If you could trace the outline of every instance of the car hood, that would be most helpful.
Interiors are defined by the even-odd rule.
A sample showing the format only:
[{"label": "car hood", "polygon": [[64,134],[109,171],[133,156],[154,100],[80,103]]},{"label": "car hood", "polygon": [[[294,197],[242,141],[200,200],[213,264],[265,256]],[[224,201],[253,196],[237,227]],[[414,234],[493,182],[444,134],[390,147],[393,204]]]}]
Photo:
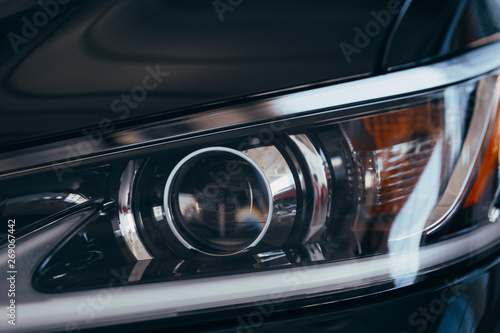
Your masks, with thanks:
[{"label": "car hood", "polygon": [[[32,0],[0,1],[0,26],[6,38],[1,40],[0,73],[0,146],[5,150],[14,149],[19,145],[28,146],[70,135],[78,135],[82,129],[97,126],[104,121],[124,125],[145,121],[150,117],[167,117],[184,112],[192,113],[205,108],[252,98],[383,73],[379,65],[383,59],[397,64],[408,55],[397,48],[386,59],[381,57],[388,41],[406,39],[400,34],[390,35],[390,28],[396,21],[396,13],[404,2],[392,0],[295,1],[253,1],[231,0],[201,1],[117,0],[85,1],[51,0],[42,5]],[[440,30],[445,30],[458,4],[449,0],[438,14],[449,13],[446,20],[435,20]],[[418,10],[415,14],[411,16],[403,31],[410,31],[412,26],[418,26]],[[428,48],[421,57],[428,57],[434,51]],[[418,43],[425,43],[425,38],[419,35]],[[436,39],[434,49],[441,45]]]}]

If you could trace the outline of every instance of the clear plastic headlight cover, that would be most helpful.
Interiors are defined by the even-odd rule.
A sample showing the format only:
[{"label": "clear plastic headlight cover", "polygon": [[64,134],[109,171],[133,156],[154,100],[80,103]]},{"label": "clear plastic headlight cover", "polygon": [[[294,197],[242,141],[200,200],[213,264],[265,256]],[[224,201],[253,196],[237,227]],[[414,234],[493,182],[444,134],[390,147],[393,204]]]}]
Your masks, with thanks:
[{"label": "clear plastic headlight cover", "polygon": [[[56,300],[72,314],[88,293],[116,286],[119,280],[125,287],[99,315],[108,323],[128,313],[144,319],[157,318],[169,313],[198,310],[267,299],[277,292],[288,298],[337,293],[340,300],[349,290],[380,290],[413,284],[428,273],[492,250],[500,240],[498,201],[499,88],[498,71],[490,73],[444,86],[341,108],[320,108],[307,114],[293,113],[287,116],[254,123],[245,122],[227,129],[154,142],[108,153],[90,155],[77,161],[7,173],[0,179],[2,221],[14,220],[18,270],[24,272],[25,308],[36,321],[49,324],[38,307],[46,300]],[[6,268],[10,240],[9,231],[4,229],[0,235],[1,266]],[[126,305],[139,294],[141,306],[140,314]],[[291,108],[301,108],[300,99]]]}]

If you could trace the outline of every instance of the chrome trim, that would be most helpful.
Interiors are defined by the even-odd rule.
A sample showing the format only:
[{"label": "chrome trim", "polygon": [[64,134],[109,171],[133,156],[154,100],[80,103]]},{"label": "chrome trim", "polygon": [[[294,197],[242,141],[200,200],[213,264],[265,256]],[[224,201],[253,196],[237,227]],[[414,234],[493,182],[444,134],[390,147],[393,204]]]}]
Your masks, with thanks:
[{"label": "chrome trim", "polygon": [[[500,76],[496,75],[492,75],[478,81],[478,86],[475,96],[473,115],[458,159],[449,181],[444,192],[432,212],[426,223],[424,231],[428,234],[431,234],[439,229],[459,207],[459,203],[466,198],[463,197],[472,180],[472,175],[480,162],[480,158],[481,152],[486,148],[484,144],[488,137],[488,130],[495,130],[495,120],[498,115],[500,96]],[[410,234],[408,237],[415,236]]]},{"label": "chrome trim", "polygon": [[[207,255],[214,256],[227,256],[245,252],[255,247],[264,237],[270,226],[273,215],[273,193],[269,181],[264,172],[254,160],[245,154],[237,150],[225,147],[210,147],[208,148],[203,148],[193,152],[184,157],[174,168],[171,172],[167,180],[164,191],[164,205],[165,213],[170,229],[179,242],[187,249],[194,250]],[[196,247],[183,237],[179,231],[174,221],[173,213],[171,207],[171,199],[172,193],[171,188],[177,174],[188,161],[197,156],[209,152],[226,152],[237,156],[243,159],[253,166],[265,183],[268,196],[268,205],[269,209],[267,213],[267,219],[264,227],[256,239],[246,248],[230,254],[217,254],[204,251]]]},{"label": "chrome trim", "polygon": [[314,145],[306,135],[302,134],[290,136],[291,140],[295,143],[304,158],[310,173],[310,178],[313,188],[313,202],[310,206],[313,211],[308,231],[303,240],[303,243],[317,242],[325,226],[329,213],[329,209],[331,205],[330,187],[328,173],[328,163],[321,153]]},{"label": "chrome trim", "polygon": [[292,230],[297,211],[297,188],[290,167],[281,153],[275,146],[266,146],[264,147],[258,147],[243,151],[243,153],[253,160],[257,164],[264,174],[270,186],[272,195],[273,207],[272,218],[269,229],[262,241],[268,244],[272,244],[279,249],[288,238]]},{"label": "chrome trim", "polygon": [[137,170],[140,164],[140,161],[129,161],[123,173],[121,180],[118,196],[118,220],[112,219],[113,228],[117,237],[121,237],[128,248],[136,260],[151,260],[153,257],[146,248],[141,239],[138,233],[134,215],[132,209],[132,200],[133,186]]},{"label": "chrome trim", "polygon": [[[139,148],[145,144],[162,144],[169,141],[192,135],[205,133],[209,131],[227,129],[243,124],[260,123],[278,118],[290,118],[313,112],[333,112],[340,107],[400,96],[454,84],[489,72],[500,67],[500,42],[486,45],[449,60],[442,62],[369,78],[343,83],[249,103],[202,112],[191,116],[183,116],[149,125],[137,126],[113,133],[98,145],[83,138],[72,139],[0,154],[0,176],[12,175],[42,169],[62,167],[66,164],[70,166],[78,161],[88,161],[100,154],[114,154],[120,151],[131,151]],[[78,145],[86,143],[88,152],[67,159],[70,152],[77,152],[83,148]]]},{"label": "chrome trim", "polygon": [[143,275],[147,268],[151,262],[151,260],[141,260],[137,261],[133,268],[133,269],[128,279],[128,282],[136,282],[141,281]]},{"label": "chrome trim", "polygon": [[[69,327],[79,329],[109,325],[123,324],[178,316],[185,312],[204,310],[220,306],[229,306],[245,302],[273,301],[324,292],[331,293],[341,292],[347,288],[367,286],[368,281],[374,284],[387,282],[391,277],[390,255],[386,254],[364,258],[333,263],[246,274],[205,278],[201,284],[199,280],[174,281],[128,286],[127,277],[117,274],[109,284],[109,288],[60,294],[56,297],[52,294],[41,294],[32,289],[30,274],[18,275],[18,292],[17,297],[23,313],[30,315],[19,317],[19,325],[13,326],[7,324],[7,320],[0,321],[0,332],[34,332],[38,333],[63,330]],[[418,260],[420,272],[431,272],[441,268],[443,264],[454,263],[459,260],[485,250],[497,244],[500,233],[500,223],[492,223],[463,235],[420,248],[416,251],[402,254],[402,259],[410,261]],[[58,233],[48,234],[41,230],[32,234],[24,241],[17,244],[18,258],[27,272],[40,260],[44,259],[51,246],[46,246],[62,238],[67,229],[66,224],[57,224]],[[88,311],[97,300],[105,300],[105,303],[98,303],[100,311],[92,311],[92,320],[90,320]],[[0,250],[0,262],[7,262],[7,246]]]}]

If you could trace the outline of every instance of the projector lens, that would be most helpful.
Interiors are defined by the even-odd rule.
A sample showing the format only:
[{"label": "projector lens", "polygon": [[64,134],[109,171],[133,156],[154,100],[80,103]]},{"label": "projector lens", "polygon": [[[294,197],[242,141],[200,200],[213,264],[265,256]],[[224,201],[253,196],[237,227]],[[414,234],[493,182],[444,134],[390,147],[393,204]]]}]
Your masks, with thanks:
[{"label": "projector lens", "polygon": [[239,253],[255,246],[262,238],[268,228],[272,215],[272,197],[270,187],[262,171],[249,157],[238,151],[223,147],[214,147],[196,151],[187,156],[176,165],[167,182],[165,192],[165,209],[169,225],[177,239],[187,248],[211,255],[230,255]]}]

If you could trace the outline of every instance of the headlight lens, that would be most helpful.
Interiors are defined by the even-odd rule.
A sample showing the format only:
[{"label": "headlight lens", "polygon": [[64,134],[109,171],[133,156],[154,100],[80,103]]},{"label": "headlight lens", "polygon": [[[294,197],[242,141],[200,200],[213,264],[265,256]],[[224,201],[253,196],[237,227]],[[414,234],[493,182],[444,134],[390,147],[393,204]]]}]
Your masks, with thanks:
[{"label": "headlight lens", "polygon": [[[176,149],[168,149],[139,158],[110,164],[116,176],[109,179],[110,196],[102,195],[102,201],[117,205],[106,216],[83,226],[78,235],[68,240],[40,266],[35,278],[37,289],[61,291],[102,286],[110,278],[109,273],[94,276],[94,281],[78,282],[83,269],[91,272],[111,255],[119,263],[150,260],[148,267],[137,282],[170,280],[264,270],[285,265],[290,267],[347,260],[382,254],[390,254],[389,270],[395,283],[404,285],[413,282],[421,267],[418,258],[408,261],[408,253],[418,254],[419,247],[466,231],[471,226],[458,223],[447,212],[459,209],[472,174],[479,163],[480,148],[492,131],[490,124],[496,120],[496,110],[477,110],[476,96],[483,98],[482,91],[495,82],[496,75],[479,81],[475,80],[373,108],[370,114],[343,121],[325,120],[307,129],[293,128],[275,133],[267,142],[257,136],[227,140],[224,147],[213,135],[213,143],[197,144],[191,150],[189,142]],[[89,247],[102,249],[101,259],[72,273],[55,274],[64,263],[57,262],[78,250],[86,253]],[[109,254],[104,240],[114,238],[119,246]],[[454,224],[453,231],[441,231],[447,224]],[[83,233],[89,239],[82,242]]]},{"label": "headlight lens", "polygon": [[[182,297],[186,309],[233,304],[266,297],[270,290],[288,285],[279,274],[305,269],[309,277],[299,287],[285,289],[286,296],[293,297],[322,293],[342,293],[356,288],[404,286],[414,283],[418,277],[491,248],[498,243],[498,207],[498,103],[499,99],[498,72],[467,81],[370,104],[346,107],[343,112],[324,110],[305,116],[292,117],[197,137],[190,137],[105,156],[106,160],[84,162],[61,179],[51,172],[36,171],[19,176],[11,175],[0,180],[9,193],[3,204],[2,218],[24,222],[18,231],[19,247],[53,233],[46,249],[25,263],[33,271],[31,285],[41,293],[60,293],[106,288],[117,272],[125,272],[130,292],[153,292],[155,286],[166,292],[181,286],[205,295],[205,303]],[[237,284],[252,280],[244,290],[235,291]],[[68,230],[55,232],[60,225],[66,225]],[[4,236],[2,248],[5,253],[7,242]],[[233,293],[223,291],[223,284]],[[32,256],[32,248],[25,255]]]},{"label": "headlight lens", "polygon": [[192,153],[179,162],[171,173],[165,187],[164,198],[164,205],[170,229],[186,248],[192,248],[209,255],[226,255],[237,254],[258,244],[264,235],[272,216],[270,209],[272,205],[271,189],[265,176],[258,166],[247,156],[237,151],[221,147],[198,150]]}]

